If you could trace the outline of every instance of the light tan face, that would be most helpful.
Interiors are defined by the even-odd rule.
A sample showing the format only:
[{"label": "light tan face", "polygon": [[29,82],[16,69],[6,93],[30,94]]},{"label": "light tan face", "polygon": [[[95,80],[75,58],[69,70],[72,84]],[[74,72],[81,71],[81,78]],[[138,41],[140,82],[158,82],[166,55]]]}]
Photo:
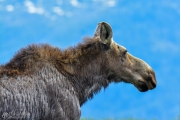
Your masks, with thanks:
[{"label": "light tan face", "polygon": [[119,45],[112,40],[112,30],[110,26],[107,23],[103,22],[101,24],[100,22],[96,30],[95,37],[100,36],[100,38],[103,44],[109,45],[109,50],[105,52],[108,60],[110,72],[111,75],[114,76],[113,79],[116,82],[122,81],[133,84],[139,91],[144,92],[148,90],[154,89],[156,86],[156,81],[155,74],[151,67],[146,63],[140,59],[133,56],[129,53],[127,51],[125,47]]}]

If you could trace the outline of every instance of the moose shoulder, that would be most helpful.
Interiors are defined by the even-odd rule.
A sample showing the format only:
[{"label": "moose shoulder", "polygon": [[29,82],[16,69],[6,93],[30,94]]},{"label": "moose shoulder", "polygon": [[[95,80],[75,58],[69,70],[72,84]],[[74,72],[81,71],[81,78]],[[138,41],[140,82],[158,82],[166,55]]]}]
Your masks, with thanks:
[{"label": "moose shoulder", "polygon": [[0,66],[0,115],[6,119],[10,116],[18,115],[19,119],[36,120],[42,119],[45,120],[53,120],[57,119],[62,120],[80,120],[80,106],[84,104],[88,99],[93,97],[102,87],[106,88],[111,82],[120,82],[122,81],[133,84],[139,91],[144,92],[152,89],[156,87],[156,81],[155,74],[151,67],[146,63],[128,53],[126,49],[113,41],[112,36],[112,29],[107,23],[103,22],[98,24],[95,34],[93,38],[87,38],[81,43],[74,47],[69,48],[65,50],[60,50],[62,49],[52,47],[49,45],[31,45],[26,48],[21,49],[7,64]]}]

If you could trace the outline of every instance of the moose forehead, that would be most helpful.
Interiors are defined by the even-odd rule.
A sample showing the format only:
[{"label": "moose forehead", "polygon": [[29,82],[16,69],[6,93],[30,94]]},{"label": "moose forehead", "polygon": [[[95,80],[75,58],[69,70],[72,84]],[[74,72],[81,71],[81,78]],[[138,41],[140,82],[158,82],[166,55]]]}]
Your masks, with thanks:
[{"label": "moose forehead", "polygon": [[[117,53],[127,51],[127,49],[123,46],[122,46],[117,43],[112,39],[111,49],[112,47]],[[133,57],[134,59],[138,59],[140,62],[145,64],[147,68],[151,69],[152,68],[148,65],[150,64],[148,64],[144,61],[141,59],[134,56]],[[132,56],[129,52],[128,55],[131,55]]]},{"label": "moose forehead", "polygon": [[111,48],[113,48],[117,51],[126,51],[127,49],[123,46],[122,46],[117,43],[112,39]]}]

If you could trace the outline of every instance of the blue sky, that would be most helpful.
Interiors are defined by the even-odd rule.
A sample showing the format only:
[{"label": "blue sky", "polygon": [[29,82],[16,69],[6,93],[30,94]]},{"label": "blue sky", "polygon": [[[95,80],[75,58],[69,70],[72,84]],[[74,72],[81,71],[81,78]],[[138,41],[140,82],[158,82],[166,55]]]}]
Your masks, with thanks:
[{"label": "blue sky", "polygon": [[154,118],[161,120],[177,119],[180,115],[180,52],[180,1],[178,0],[130,0],[93,0],[89,1],[81,0],[56,0],[52,1],[38,0],[0,0],[0,65],[8,62],[19,49],[33,43],[48,43],[53,46],[57,46],[63,49],[75,45],[82,40],[83,37],[88,36],[92,36],[98,22],[105,21],[109,23],[112,27],[114,36],[113,37],[116,42],[126,47],[131,54],[144,60],[154,69],[157,79],[157,89],[143,93],[139,92],[133,85],[123,83],[111,84],[107,89],[103,90],[92,99],[82,106],[82,117],[101,118],[124,118],[131,117],[144,119],[148,120]]}]

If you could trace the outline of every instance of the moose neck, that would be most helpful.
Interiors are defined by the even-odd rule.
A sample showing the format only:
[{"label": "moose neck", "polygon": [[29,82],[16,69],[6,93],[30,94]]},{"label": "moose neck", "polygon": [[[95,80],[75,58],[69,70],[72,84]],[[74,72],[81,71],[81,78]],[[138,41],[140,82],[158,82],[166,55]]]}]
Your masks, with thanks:
[{"label": "moose neck", "polygon": [[[105,64],[98,62],[94,59],[93,61],[90,61],[90,63],[86,65],[79,67],[74,67],[75,72],[76,71],[74,75],[71,76],[71,78],[73,85],[75,88],[79,97],[80,105],[81,105],[87,101],[87,100],[92,98],[97,92],[99,92],[102,87],[106,88],[109,83],[108,79],[107,81],[108,73],[108,68],[107,70],[105,65],[104,67]],[[101,62],[103,62],[102,60]]]},{"label": "moose neck", "polygon": [[[100,91],[100,90],[103,86],[105,89],[109,83],[108,79],[107,81],[109,71],[107,65],[106,56],[104,50],[101,43],[96,41],[91,43],[92,42],[86,41],[89,42],[85,44],[80,46],[81,47],[78,46],[70,51],[65,51],[67,59],[63,60],[65,61],[63,64],[63,70],[65,70],[65,73],[67,77],[69,77],[70,82],[72,83],[77,93],[79,98],[80,104],[81,105],[87,101],[87,100],[92,98],[94,94],[95,94]],[[68,52],[73,53],[75,53],[73,57],[71,54],[68,58]],[[69,59],[70,57],[73,58],[70,62]],[[65,63],[67,60],[71,63]]]}]

